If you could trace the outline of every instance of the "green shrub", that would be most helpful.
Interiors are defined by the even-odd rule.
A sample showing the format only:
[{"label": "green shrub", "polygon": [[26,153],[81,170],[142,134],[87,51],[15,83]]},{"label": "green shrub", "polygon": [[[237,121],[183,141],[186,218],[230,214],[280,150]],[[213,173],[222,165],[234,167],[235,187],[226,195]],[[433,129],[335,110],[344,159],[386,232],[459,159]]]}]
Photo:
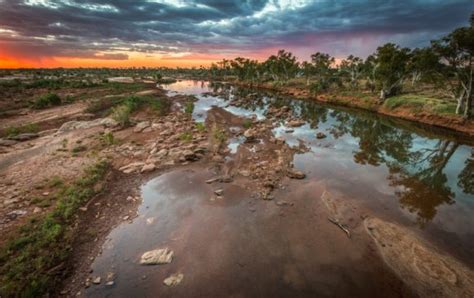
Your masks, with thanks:
[{"label": "green shrub", "polygon": [[188,142],[192,141],[193,137],[193,136],[191,132],[185,132],[183,133],[179,136],[180,140],[184,142]]},{"label": "green shrub", "polygon": [[37,297],[50,296],[45,294],[53,289],[59,275],[51,269],[66,261],[72,250],[71,246],[75,235],[73,227],[75,222],[73,217],[81,206],[96,194],[94,188],[95,184],[105,176],[108,168],[107,162],[101,161],[85,170],[83,176],[69,186],[63,186],[56,194],[56,205],[53,210],[46,214],[32,218],[29,222],[20,228],[17,235],[8,239],[0,252],[0,296],[5,297]]},{"label": "green shrub", "polygon": [[7,136],[8,137],[12,137],[22,133],[35,133],[39,131],[39,127],[37,124],[33,123],[29,123],[22,126],[16,127],[7,127],[4,132],[3,134]]},{"label": "green shrub", "polygon": [[53,106],[56,106],[61,104],[61,99],[57,94],[53,93],[50,93],[42,95],[33,102],[32,107],[36,109],[41,109]]},{"label": "green shrub", "polygon": [[130,124],[130,118],[131,110],[130,106],[126,105],[119,105],[121,106],[113,107],[112,109],[111,118],[118,122],[120,126],[125,126]]},{"label": "green shrub", "polygon": [[199,132],[204,132],[206,131],[206,127],[204,123],[199,123],[201,122],[197,123],[196,124],[196,128],[197,128]]},{"label": "green shrub", "polygon": [[194,109],[194,103],[191,101],[187,101],[185,105],[184,111],[188,114],[192,114]]},{"label": "green shrub", "polygon": [[243,123],[243,127],[247,129],[251,127],[252,125],[252,121],[249,119],[244,119]]},{"label": "green shrub", "polygon": [[212,135],[214,139],[215,140],[220,144],[224,143],[227,139],[227,136],[225,131],[216,127],[213,130]]}]

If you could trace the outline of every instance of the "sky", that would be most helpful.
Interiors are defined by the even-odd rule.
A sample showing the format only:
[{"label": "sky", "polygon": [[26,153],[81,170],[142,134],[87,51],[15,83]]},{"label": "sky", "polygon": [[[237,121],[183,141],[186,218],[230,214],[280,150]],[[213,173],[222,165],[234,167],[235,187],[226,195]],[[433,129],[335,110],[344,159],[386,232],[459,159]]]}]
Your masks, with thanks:
[{"label": "sky", "polygon": [[0,0],[0,68],[35,67],[155,67],[159,66],[176,67],[206,66],[224,58],[231,59],[239,56],[262,60],[281,49],[290,50],[301,60],[307,60],[313,52],[325,52],[337,58],[343,58],[351,54],[364,57],[374,52],[377,46],[391,41],[405,47],[422,47],[428,45],[430,40],[438,38],[460,26],[467,26],[469,17],[474,8],[474,0],[351,0],[246,0],[242,1],[226,0],[97,0],[93,1],[73,0]]}]

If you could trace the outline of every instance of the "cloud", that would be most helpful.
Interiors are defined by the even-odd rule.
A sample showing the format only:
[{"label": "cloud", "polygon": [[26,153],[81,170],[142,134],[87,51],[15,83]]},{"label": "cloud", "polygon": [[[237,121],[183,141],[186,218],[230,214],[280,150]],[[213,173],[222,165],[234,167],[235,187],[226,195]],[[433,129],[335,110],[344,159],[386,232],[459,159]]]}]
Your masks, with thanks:
[{"label": "cloud", "polygon": [[350,0],[333,1],[329,0],[310,1],[302,0],[257,0],[235,1],[207,0],[135,0],[96,0],[92,1],[74,0],[2,0],[0,4],[0,46],[6,48],[2,51],[29,57],[79,57],[108,60],[127,60],[131,52],[161,55],[165,57],[185,53],[199,54],[206,57],[226,55],[230,57],[238,55],[257,56],[278,48],[288,48],[304,57],[317,50],[343,56],[352,53],[364,56],[373,51],[378,44],[393,41],[405,46],[421,46],[459,26],[467,24],[468,16],[474,9],[473,0],[390,0],[386,1]]}]

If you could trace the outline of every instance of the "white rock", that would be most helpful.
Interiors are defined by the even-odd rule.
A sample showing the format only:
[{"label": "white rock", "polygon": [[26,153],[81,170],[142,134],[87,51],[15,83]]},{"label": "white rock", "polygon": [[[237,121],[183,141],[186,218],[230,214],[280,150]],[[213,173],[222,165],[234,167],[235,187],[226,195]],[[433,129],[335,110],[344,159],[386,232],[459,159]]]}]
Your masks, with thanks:
[{"label": "white rock", "polygon": [[180,273],[176,274],[173,274],[165,279],[163,282],[166,286],[175,286],[179,284],[180,284],[184,277],[184,275]]},{"label": "white rock", "polygon": [[159,249],[146,252],[142,255],[140,260],[140,264],[145,265],[149,265],[166,264],[171,263],[173,256],[173,251],[168,249],[169,248],[165,248],[163,249]]}]

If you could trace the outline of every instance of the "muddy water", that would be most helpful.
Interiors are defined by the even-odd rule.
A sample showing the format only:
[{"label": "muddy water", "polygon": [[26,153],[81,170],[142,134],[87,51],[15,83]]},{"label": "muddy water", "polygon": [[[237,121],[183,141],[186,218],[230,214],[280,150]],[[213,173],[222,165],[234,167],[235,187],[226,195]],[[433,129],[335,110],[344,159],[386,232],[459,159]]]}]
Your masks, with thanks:
[{"label": "muddy water", "polygon": [[[205,180],[216,175],[207,165],[196,165],[166,173],[146,183],[142,188],[143,204],[138,208],[138,217],[114,229],[93,265],[93,276],[107,276],[108,271],[116,274],[114,286],[99,285],[88,288],[85,295],[94,297],[163,296],[191,297],[322,296],[409,296],[413,294],[383,261],[361,223],[365,217],[378,217],[404,226],[436,245],[439,250],[454,257],[472,269],[474,265],[474,152],[468,141],[415,125],[350,110],[325,107],[313,102],[302,101],[230,87],[212,86],[205,82],[182,81],[167,87],[171,93],[193,94],[198,98],[193,115],[196,121],[204,121],[211,106],[217,106],[239,116],[264,119],[269,107],[289,106],[294,116],[306,121],[305,125],[289,130],[284,120],[277,120],[273,132],[292,146],[305,145],[309,150],[294,155],[294,167],[308,174],[305,180],[285,180],[281,189],[276,190],[273,202],[255,199],[243,180],[225,184],[206,184]],[[171,264],[156,266],[140,266],[137,261],[144,251],[166,247],[174,250],[175,258]],[[163,279],[174,273],[183,273],[184,278],[180,285],[172,287],[163,286]],[[344,220],[351,233],[351,238],[326,219],[335,215]],[[237,137],[229,140],[230,157],[238,151],[244,139]],[[224,199],[213,199],[213,189],[224,188]],[[231,103],[241,98],[248,98],[236,107]],[[325,133],[326,138],[316,139],[317,132]]]}]

